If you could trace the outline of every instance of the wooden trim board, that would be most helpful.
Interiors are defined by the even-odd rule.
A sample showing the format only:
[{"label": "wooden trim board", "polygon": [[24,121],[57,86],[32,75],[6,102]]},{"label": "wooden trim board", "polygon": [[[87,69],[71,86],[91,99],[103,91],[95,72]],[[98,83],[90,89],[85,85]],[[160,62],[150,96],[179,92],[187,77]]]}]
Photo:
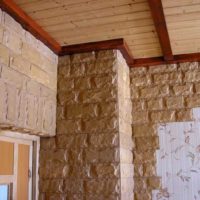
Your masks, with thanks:
[{"label": "wooden trim board", "polygon": [[128,65],[132,65],[134,61],[131,52],[128,47],[128,46],[123,38],[119,38],[119,39],[108,40],[104,41],[87,43],[81,44],[64,46],[59,54],[60,56],[73,54],[76,53],[81,53],[94,51],[105,50],[109,50],[116,49],[120,50],[126,61]]},{"label": "wooden trim board", "polygon": [[200,62],[200,53],[189,53],[191,54],[186,54],[174,55],[173,60],[166,61],[163,57],[157,57],[147,58],[135,59],[133,65],[128,65],[131,67],[154,66],[158,65],[171,64],[187,62]]}]

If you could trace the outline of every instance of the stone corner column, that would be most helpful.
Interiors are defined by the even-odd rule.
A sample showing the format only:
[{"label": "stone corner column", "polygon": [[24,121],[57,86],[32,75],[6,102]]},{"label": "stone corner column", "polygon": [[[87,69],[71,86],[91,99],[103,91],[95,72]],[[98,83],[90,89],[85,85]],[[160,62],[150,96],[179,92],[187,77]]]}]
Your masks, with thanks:
[{"label": "stone corner column", "polygon": [[131,107],[129,81],[129,69],[119,51],[115,50],[105,51],[93,52],[61,57],[59,60],[58,73],[58,94],[57,117],[57,132],[55,138],[47,139],[42,139],[41,143],[40,160],[40,199],[55,199],[100,200],[129,200],[133,199],[133,177],[132,150],[133,146],[131,124]]},{"label": "stone corner column", "polygon": [[119,138],[120,144],[119,142],[120,156],[120,169],[121,191],[121,200],[133,200],[134,198],[133,192],[134,188],[134,182],[133,178],[134,176],[133,159],[133,155],[132,151],[133,151],[132,128],[131,123],[132,125],[132,104],[130,92],[130,79],[129,68],[126,63],[126,62],[119,51],[118,54],[118,59],[117,65],[118,65],[117,69],[118,81],[117,86],[118,84],[118,106],[119,112],[118,116],[119,124]]}]

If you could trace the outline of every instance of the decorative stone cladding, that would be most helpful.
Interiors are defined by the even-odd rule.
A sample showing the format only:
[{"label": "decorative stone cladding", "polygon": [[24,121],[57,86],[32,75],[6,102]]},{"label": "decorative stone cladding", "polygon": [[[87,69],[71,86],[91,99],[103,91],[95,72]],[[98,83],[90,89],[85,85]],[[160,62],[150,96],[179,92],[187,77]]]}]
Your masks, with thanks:
[{"label": "decorative stone cladding", "polygon": [[128,200],[133,199],[133,184],[132,147],[133,149],[131,122],[131,107],[129,83],[129,69],[119,51],[100,51],[69,56],[59,57],[58,78],[58,95],[57,118],[57,133],[55,138],[41,138],[40,165],[40,200],[62,200],[67,199],[72,200]]},{"label": "decorative stone cladding", "polygon": [[7,14],[0,10],[0,128],[5,128],[14,129],[23,132],[28,132],[32,134],[43,135],[55,135],[56,107],[57,77],[57,63],[58,59],[56,55],[44,45],[21,27],[16,21]]},{"label": "decorative stone cladding", "polygon": [[131,95],[133,107],[133,138],[135,142],[134,159],[134,184],[135,200],[150,200],[151,198],[152,191],[161,188],[160,179],[156,174],[156,156],[155,152],[159,147],[159,143],[157,131],[157,125],[166,122],[186,121],[191,120],[191,109],[200,106],[200,68],[199,63],[195,62],[190,63],[185,63],[169,65],[155,66],[144,68],[133,68],[130,73],[131,81]]}]

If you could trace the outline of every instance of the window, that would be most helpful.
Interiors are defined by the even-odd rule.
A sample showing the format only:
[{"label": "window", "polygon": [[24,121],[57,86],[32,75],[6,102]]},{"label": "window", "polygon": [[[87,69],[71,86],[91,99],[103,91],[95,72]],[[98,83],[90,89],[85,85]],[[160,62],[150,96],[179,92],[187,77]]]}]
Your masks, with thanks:
[{"label": "window", "polygon": [[37,189],[38,176],[37,173],[38,164],[39,138],[35,136],[31,136],[23,134],[4,131],[0,131],[0,200],[10,200],[14,198],[17,200],[35,200],[38,194]]}]

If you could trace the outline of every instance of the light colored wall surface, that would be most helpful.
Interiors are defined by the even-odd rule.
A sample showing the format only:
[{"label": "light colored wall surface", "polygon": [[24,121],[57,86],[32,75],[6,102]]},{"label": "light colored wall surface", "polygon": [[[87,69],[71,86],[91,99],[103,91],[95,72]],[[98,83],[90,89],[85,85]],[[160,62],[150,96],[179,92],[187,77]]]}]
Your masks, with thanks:
[{"label": "light colored wall surface", "polygon": [[190,63],[185,63],[170,65],[155,66],[143,68],[139,68],[131,69],[131,92],[133,107],[133,137],[135,142],[134,159],[134,172],[135,196],[137,200],[148,200],[152,199],[152,190],[162,188],[160,178],[156,172],[156,150],[160,148],[157,127],[160,123],[170,122],[191,121],[191,109],[200,106],[200,68],[198,62],[192,62]]},{"label": "light colored wall surface", "polygon": [[28,132],[32,134],[42,135],[46,136],[51,135],[55,135],[56,107],[57,79],[57,56],[52,52],[43,44],[26,31],[12,18],[7,13],[0,11],[0,128],[16,129],[23,132]]}]

